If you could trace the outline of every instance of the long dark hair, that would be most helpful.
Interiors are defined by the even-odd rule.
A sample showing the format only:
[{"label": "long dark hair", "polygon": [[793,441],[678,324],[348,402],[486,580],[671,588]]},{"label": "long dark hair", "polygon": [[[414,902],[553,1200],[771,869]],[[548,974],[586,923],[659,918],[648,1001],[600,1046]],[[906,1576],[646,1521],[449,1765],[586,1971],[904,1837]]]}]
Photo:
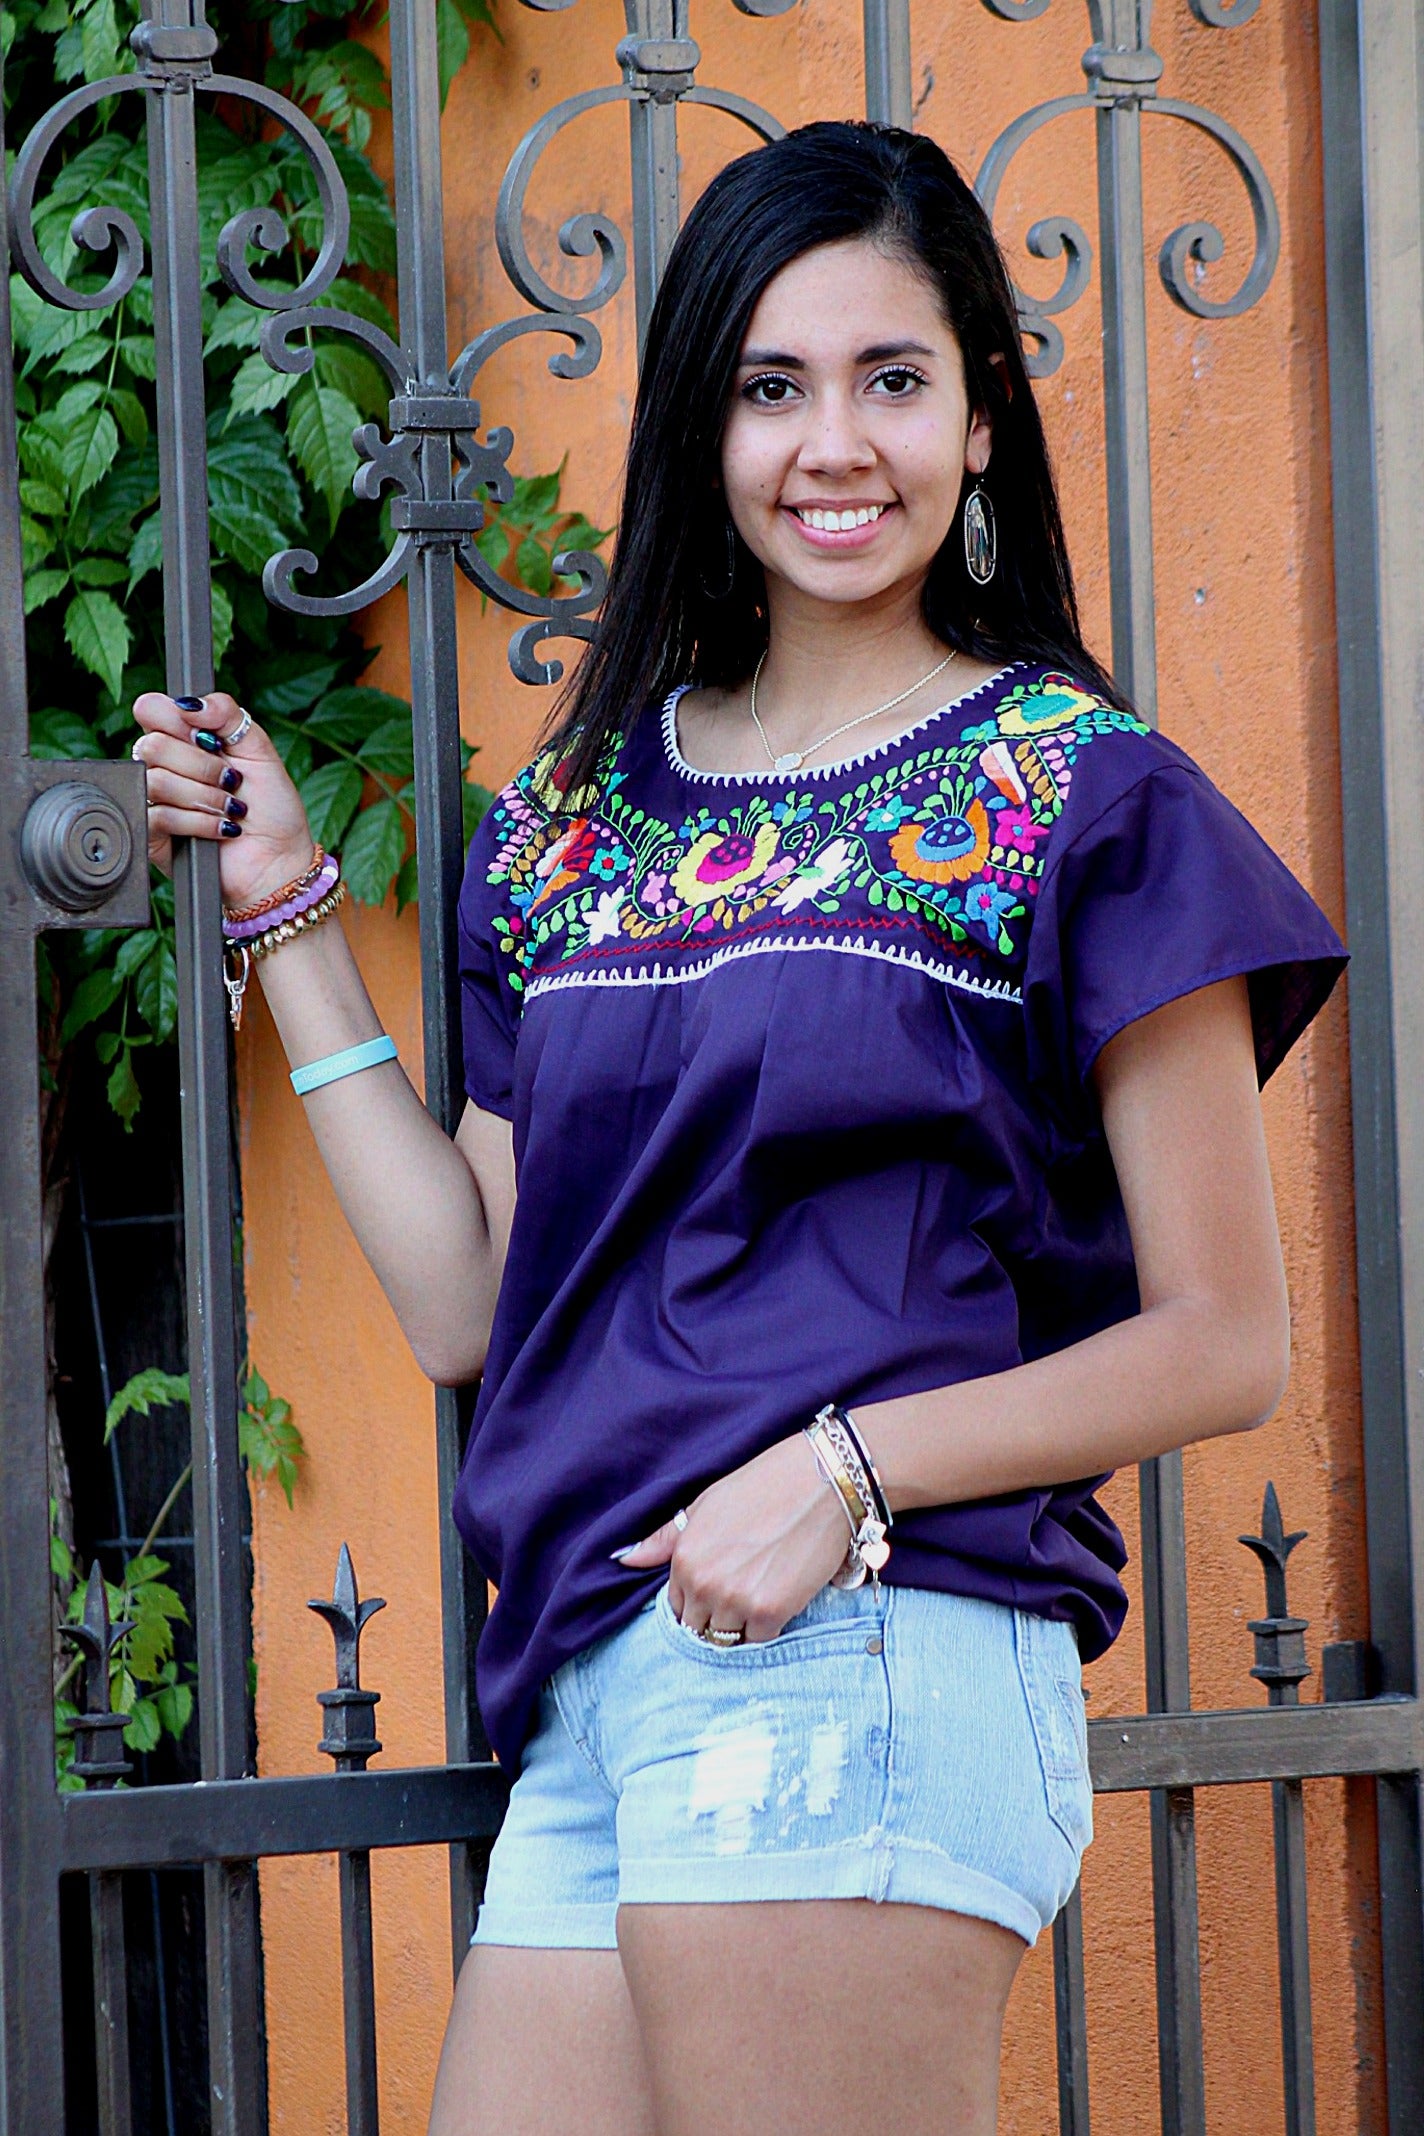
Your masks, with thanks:
[{"label": "long dark hair", "polygon": [[728,572],[720,494],[720,444],[741,348],[753,310],[767,284],[787,264],[817,246],[864,237],[903,257],[929,278],[960,343],[970,406],[984,408],[992,422],[992,463],[984,480],[998,523],[998,570],[987,589],[974,584],[965,568],[960,507],[922,589],[924,620],[942,642],[980,660],[1040,659],[1063,664],[1119,705],[1123,699],[1082,643],[1073,581],[1044,433],[1026,371],[1009,277],[984,210],[941,148],[924,136],[864,123],[820,121],[725,166],[700,197],[672,251],[652,315],[632,428],[617,546],[599,632],[555,714],[550,740],[567,752],[564,790],[576,792],[595,771],[614,736],[679,681],[732,687],[749,674],[768,640],[764,578],[752,552],[735,536],[731,592],[720,597]]}]

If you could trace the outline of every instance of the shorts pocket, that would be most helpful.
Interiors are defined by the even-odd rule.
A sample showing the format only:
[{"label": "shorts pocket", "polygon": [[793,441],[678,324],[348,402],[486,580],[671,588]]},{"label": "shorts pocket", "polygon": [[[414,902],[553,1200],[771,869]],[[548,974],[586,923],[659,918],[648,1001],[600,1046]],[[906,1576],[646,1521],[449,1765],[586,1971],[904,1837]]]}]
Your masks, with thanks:
[{"label": "shorts pocket", "polygon": [[1050,1818],[1076,1853],[1081,1854],[1093,1837],[1091,1780],[1087,1748],[1086,1717],[1075,1638],[1071,1626],[1015,1610],[1015,1641],[1020,1677],[1039,1754]]},{"label": "shorts pocket", "polygon": [[841,1605],[842,1590],[825,1589],[771,1641],[744,1642],[732,1647],[718,1646],[684,1627],[673,1613],[666,1584],[658,1591],[653,1618],[666,1641],[680,1657],[700,1662],[713,1669],[743,1671],[821,1653],[863,1649],[868,1635],[883,1629],[879,1617],[870,1610],[853,1605],[833,1607],[827,1600],[828,1595]]}]

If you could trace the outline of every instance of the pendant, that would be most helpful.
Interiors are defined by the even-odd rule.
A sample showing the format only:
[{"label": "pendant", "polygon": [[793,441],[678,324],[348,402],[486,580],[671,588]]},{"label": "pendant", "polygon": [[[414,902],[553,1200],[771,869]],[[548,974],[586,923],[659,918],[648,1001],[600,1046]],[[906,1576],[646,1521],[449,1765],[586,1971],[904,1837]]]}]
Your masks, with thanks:
[{"label": "pendant", "polygon": [[858,1546],[861,1557],[873,1573],[878,1573],[888,1561],[890,1554],[890,1546],[884,1535],[884,1530],[880,1531],[859,1542]]},{"label": "pendant", "polygon": [[780,775],[792,773],[800,769],[804,761],[804,752],[790,752],[774,758],[774,772]]}]

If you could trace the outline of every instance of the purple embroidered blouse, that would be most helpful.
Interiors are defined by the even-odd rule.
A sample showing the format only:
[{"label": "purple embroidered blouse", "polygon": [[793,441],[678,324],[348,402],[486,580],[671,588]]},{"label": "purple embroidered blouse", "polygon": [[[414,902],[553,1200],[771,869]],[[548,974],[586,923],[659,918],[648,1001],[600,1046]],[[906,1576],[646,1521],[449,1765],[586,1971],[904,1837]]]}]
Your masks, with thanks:
[{"label": "purple embroidered blouse", "polygon": [[[519,1200],[482,1389],[454,1505],[460,1532],[499,1594],[478,1651],[480,1705],[498,1756],[516,1768],[543,1680],[565,1660],[632,1616],[662,1579],[610,1559],[710,1483],[795,1429],[827,1398],[857,1404],[1004,1371],[1131,1315],[1139,1306],[1127,1228],[1089,1077],[1097,1052],[1118,1030],[1167,1001],[1229,975],[1249,974],[1259,1073],[1267,1078],[1323,1003],[1345,961],[1337,934],[1285,867],[1180,749],[1062,674],[1020,663],[885,746],[838,765],[791,774],[704,775],[679,755],[675,700],[635,721],[584,812],[555,808],[559,766],[546,754],[499,795],[473,840],[460,908],[465,1061],[471,1100],[514,1123]],[[1112,1642],[1124,1615],[1123,1540],[1092,1494],[1101,1478],[900,1516],[886,1579],[992,1599],[1074,1622],[1085,1661]]]}]

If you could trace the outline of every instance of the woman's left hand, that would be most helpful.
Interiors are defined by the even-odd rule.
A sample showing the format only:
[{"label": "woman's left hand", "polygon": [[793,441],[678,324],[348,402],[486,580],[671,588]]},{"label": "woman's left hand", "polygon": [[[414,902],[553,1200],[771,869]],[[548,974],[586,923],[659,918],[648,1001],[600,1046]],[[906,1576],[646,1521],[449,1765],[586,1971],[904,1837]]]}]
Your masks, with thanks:
[{"label": "woman's left hand", "polygon": [[674,1613],[688,1630],[701,1633],[710,1628],[741,1631],[748,1644],[770,1641],[829,1581],[845,1558],[849,1536],[847,1519],[820,1472],[809,1442],[796,1432],[708,1488],[689,1507],[684,1529],[671,1520],[619,1558],[638,1570],[669,1564],[669,1600]]}]

